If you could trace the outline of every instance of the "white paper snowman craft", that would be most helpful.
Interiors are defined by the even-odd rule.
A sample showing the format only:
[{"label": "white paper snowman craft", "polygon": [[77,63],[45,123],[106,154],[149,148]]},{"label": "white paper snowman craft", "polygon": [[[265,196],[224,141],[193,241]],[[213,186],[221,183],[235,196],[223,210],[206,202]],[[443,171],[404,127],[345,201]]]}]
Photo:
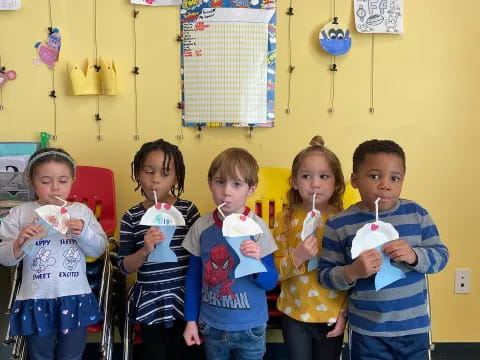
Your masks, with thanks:
[{"label": "white paper snowman craft", "polygon": [[239,258],[239,262],[234,271],[234,277],[238,278],[252,274],[262,272],[266,272],[267,270],[260,260],[258,260],[252,257],[243,255],[240,250],[240,246],[242,242],[249,239],[253,239],[253,236],[259,234],[263,233],[261,227],[251,218],[242,214],[236,214],[234,213],[224,218],[222,229],[223,235],[229,244],[233,249]]},{"label": "white paper snowman craft", "polygon": [[157,204],[149,208],[140,220],[140,225],[153,226],[162,231],[165,235],[165,239],[161,242],[156,244],[154,249],[148,256],[147,261],[160,263],[167,262],[177,262],[178,260],[176,255],[170,247],[170,244],[177,226],[185,226],[185,221],[180,211],[170,204],[164,203],[157,203]]},{"label": "white paper snowman craft", "polygon": [[351,253],[352,259],[356,258],[364,251],[372,249],[376,249],[382,253],[382,260],[381,269],[375,276],[375,288],[377,291],[387,286],[400,279],[405,278],[405,273],[399,268],[392,265],[389,257],[381,251],[381,247],[387,242],[398,239],[399,235],[395,228],[389,223],[378,220],[378,198],[375,203],[376,205],[376,221],[372,223],[368,223],[358,230],[352,242]]}]

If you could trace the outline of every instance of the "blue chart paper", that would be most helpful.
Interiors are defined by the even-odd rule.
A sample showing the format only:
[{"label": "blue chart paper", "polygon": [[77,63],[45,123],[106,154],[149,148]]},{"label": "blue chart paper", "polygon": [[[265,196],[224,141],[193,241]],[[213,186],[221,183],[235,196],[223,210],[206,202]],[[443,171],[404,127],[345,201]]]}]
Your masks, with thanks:
[{"label": "blue chart paper", "polygon": [[266,267],[262,263],[261,261],[256,259],[252,257],[243,255],[240,250],[240,246],[243,241],[251,239],[251,236],[242,236],[238,237],[226,237],[226,239],[229,244],[233,249],[240,259],[239,263],[235,269],[234,273],[234,277],[238,278],[252,274],[256,273],[265,272],[267,271]]},{"label": "blue chart paper", "polygon": [[391,284],[396,281],[406,277],[405,273],[400,269],[396,267],[391,264],[391,259],[383,252],[380,250],[383,245],[376,248],[382,255],[382,261],[381,270],[376,274],[375,279],[375,288],[377,291]]},{"label": "blue chart paper", "polygon": [[176,226],[170,226],[156,226],[154,227],[160,230],[165,234],[165,239],[161,242],[156,244],[155,248],[150,254],[147,259],[147,261],[160,263],[167,262],[177,262],[178,260],[176,255],[172,249],[170,248],[170,244],[174,233],[176,229]]}]

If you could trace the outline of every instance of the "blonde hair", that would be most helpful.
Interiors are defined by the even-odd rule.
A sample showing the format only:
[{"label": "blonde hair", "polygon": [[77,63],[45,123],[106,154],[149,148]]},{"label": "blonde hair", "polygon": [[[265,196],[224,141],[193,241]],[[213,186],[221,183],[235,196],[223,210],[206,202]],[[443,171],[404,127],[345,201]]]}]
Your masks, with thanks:
[{"label": "blonde hair", "polygon": [[250,186],[254,186],[258,184],[258,170],[259,168],[256,160],[247,150],[240,148],[228,148],[220,153],[211,163],[208,173],[208,180],[211,181],[215,175],[225,179],[229,178],[236,179],[240,176],[242,176],[244,181]]},{"label": "blonde hair", "polygon": [[337,212],[343,210],[343,203],[342,198],[345,191],[345,183],[340,161],[336,155],[329,149],[325,147],[325,143],[322,137],[316,134],[310,141],[309,146],[300,151],[295,157],[292,164],[291,173],[289,180],[290,188],[287,192],[287,196],[288,204],[284,212],[283,219],[288,230],[294,209],[304,202],[303,201],[298,190],[294,189],[294,182],[303,160],[314,152],[318,152],[323,154],[333,173],[335,181],[334,191],[328,202]]}]

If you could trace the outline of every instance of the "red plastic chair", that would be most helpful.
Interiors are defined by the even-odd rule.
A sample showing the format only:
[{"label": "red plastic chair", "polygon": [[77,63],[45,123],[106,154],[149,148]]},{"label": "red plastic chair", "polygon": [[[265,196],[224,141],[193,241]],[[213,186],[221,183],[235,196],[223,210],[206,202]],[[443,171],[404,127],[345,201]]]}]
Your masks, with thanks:
[{"label": "red plastic chair", "polygon": [[70,195],[68,200],[72,201],[81,202],[87,205],[95,214],[107,236],[110,237],[114,235],[116,227],[116,218],[115,195],[114,177],[113,172],[109,169],[99,167],[87,166],[77,166],[76,171],[76,180],[72,187]]}]

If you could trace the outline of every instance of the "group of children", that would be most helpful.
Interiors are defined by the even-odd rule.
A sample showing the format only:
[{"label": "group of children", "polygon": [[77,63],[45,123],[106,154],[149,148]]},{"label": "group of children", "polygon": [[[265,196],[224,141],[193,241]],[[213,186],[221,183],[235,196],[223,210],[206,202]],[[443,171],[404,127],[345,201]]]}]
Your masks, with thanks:
[{"label": "group of children", "polygon": [[[414,202],[400,198],[406,167],[404,152],[397,143],[387,140],[370,140],[359,145],[354,153],[351,183],[360,193],[361,201],[344,211],[342,201],[345,184],[340,162],[335,154],[325,146],[322,138],[317,136],[294,159],[289,180],[288,204],[276,218],[273,234],[263,220],[246,206],[246,199],[256,191],[258,166],[253,156],[244,149],[232,148],[223,151],[213,161],[208,172],[208,185],[217,208],[202,217],[193,202],[181,198],[184,189],[185,167],[179,147],[162,140],[145,143],[136,154],[131,165],[132,177],[144,197],[143,201],[129,209],[122,218],[120,229],[119,268],[125,275],[136,272],[137,278],[130,295],[130,323],[140,323],[143,350],[138,359],[262,359],[266,350],[266,323],[269,317],[265,292],[282,283],[276,307],[282,312],[282,330],[289,359],[339,359],[347,321],[350,329],[349,342],[351,359],[426,359],[430,326],[425,275],[443,270],[448,260],[448,250],[440,240],[437,229],[427,211]],[[98,322],[102,315],[86,279],[84,257],[101,255],[107,246],[106,237],[92,212],[81,203],[67,203],[66,208],[71,217],[66,223],[68,233],[46,233],[35,212],[38,207],[49,204],[60,205],[67,199],[75,176],[75,161],[62,149],[49,148],[37,151],[29,160],[26,172],[38,199],[12,209],[0,226],[0,264],[13,265],[23,262],[22,284],[11,314],[11,334],[26,336],[30,359],[81,359],[86,341],[87,326]],[[176,227],[170,246],[179,261],[159,263],[146,260],[157,244],[165,240],[165,234],[157,228],[140,225],[141,218],[158,201],[178,208],[186,223]],[[223,220],[233,214],[239,214],[242,221],[249,218],[259,225],[261,232],[251,236],[240,244],[241,255],[256,259],[267,270],[236,278],[234,271],[240,260],[222,231]],[[379,248],[364,251],[352,260],[351,245],[356,233],[364,224],[375,221],[377,203],[379,218],[395,227],[400,237]],[[405,273],[405,277],[376,292],[374,283],[375,274],[382,269],[382,254]],[[303,223],[313,206],[321,213],[321,223],[316,232],[302,240]],[[22,251],[22,245],[33,238],[36,248],[32,256]],[[70,247],[79,254],[75,265],[64,261]],[[76,278],[62,277],[64,270],[75,268]],[[309,270],[309,262],[317,257],[319,266]]]}]

